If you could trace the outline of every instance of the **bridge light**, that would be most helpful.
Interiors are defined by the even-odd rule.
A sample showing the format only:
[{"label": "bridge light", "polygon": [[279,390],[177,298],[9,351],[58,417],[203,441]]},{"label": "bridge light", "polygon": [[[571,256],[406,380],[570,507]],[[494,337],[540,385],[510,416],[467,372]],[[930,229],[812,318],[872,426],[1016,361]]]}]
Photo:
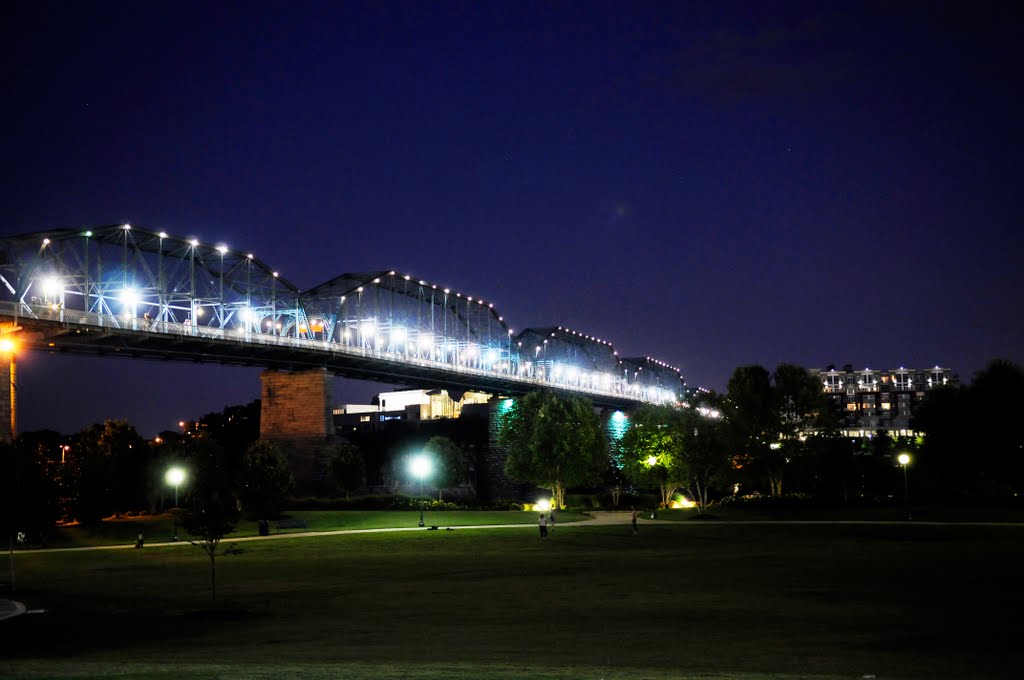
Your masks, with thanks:
[{"label": "bridge light", "polygon": [[450,289],[446,288],[442,291],[447,295],[448,294],[450,294]]},{"label": "bridge light", "polygon": [[132,288],[126,288],[122,290],[120,297],[121,302],[127,305],[134,305],[140,300],[137,291]]},{"label": "bridge light", "polygon": [[243,308],[239,310],[238,315],[239,319],[244,322],[249,322],[252,318],[252,311],[248,308]]},{"label": "bridge light", "polygon": [[60,280],[54,277],[49,277],[43,280],[42,284],[44,295],[48,297],[61,293],[62,287]]},{"label": "bridge light", "polygon": [[247,256],[248,259],[254,259],[254,255],[252,253],[248,253]]},{"label": "bridge light", "polygon": [[126,231],[131,229],[131,225],[126,223],[126,224],[123,225],[123,229],[126,230]]},{"label": "bridge light", "polygon": [[417,342],[418,347],[421,349],[427,349],[433,346],[433,335],[429,333],[425,333],[419,335]]},{"label": "bridge light", "polygon": [[427,285],[425,281],[421,280],[419,281],[419,285],[424,286],[422,285]]},{"label": "bridge light", "polygon": [[410,275],[404,275],[404,280],[408,281],[412,278],[411,277]]},{"label": "bridge light", "polygon": [[222,255],[227,253],[229,249],[226,245],[218,245],[216,248]]},{"label": "bridge light", "polygon": [[374,284],[378,284],[380,283],[380,279],[379,278],[375,278],[373,281]]},{"label": "bridge light", "polygon": [[362,293],[363,291],[363,287],[359,287],[356,289],[357,293]]},{"label": "bridge light", "polygon": [[92,236],[93,234],[91,230],[87,230],[89,231],[84,232],[84,234],[87,238]]},{"label": "bridge light", "polygon": [[195,239],[193,239],[189,241],[189,242],[192,247],[198,247],[199,245],[199,241]]},{"label": "bridge light", "polygon": [[44,246],[49,245],[51,241],[50,240],[49,238],[44,238],[42,242]]},{"label": "bridge light", "polygon": [[467,349],[466,352],[467,357],[471,358],[475,358],[478,353],[478,349],[476,345],[470,344]]},{"label": "bridge light", "polygon": [[372,336],[375,332],[376,326],[373,320],[367,320],[362,322],[360,326],[360,333],[364,336]]},{"label": "bridge light", "polygon": [[276,271],[272,273],[273,277],[276,278],[280,275]]},{"label": "bridge light", "polygon": [[406,329],[402,327],[396,327],[391,330],[391,341],[394,343],[404,343],[406,336]]},{"label": "bridge light", "polygon": [[165,232],[161,231],[158,235],[160,239],[168,238],[168,234]]},{"label": "bridge light", "polygon": [[4,339],[0,339],[0,352],[7,353],[13,353],[16,348],[16,344],[11,340],[7,338],[2,338]]}]

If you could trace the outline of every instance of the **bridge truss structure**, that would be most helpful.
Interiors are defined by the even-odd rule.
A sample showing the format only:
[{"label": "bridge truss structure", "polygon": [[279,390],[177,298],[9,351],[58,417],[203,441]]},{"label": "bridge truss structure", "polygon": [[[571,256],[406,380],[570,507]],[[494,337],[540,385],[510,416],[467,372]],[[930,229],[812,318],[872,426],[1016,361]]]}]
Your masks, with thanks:
[{"label": "bridge truss structure", "polygon": [[527,328],[517,335],[491,303],[394,270],[343,274],[304,292],[250,253],[124,224],[78,229],[56,229],[0,239],[0,320],[20,330],[30,348],[51,351],[218,363],[295,370],[321,368],[337,375],[415,386],[478,390],[513,396],[539,388],[588,395],[597,405],[621,408],[644,402],[671,403],[683,398],[683,380],[679,370],[649,357],[621,358],[607,341],[562,327]]}]

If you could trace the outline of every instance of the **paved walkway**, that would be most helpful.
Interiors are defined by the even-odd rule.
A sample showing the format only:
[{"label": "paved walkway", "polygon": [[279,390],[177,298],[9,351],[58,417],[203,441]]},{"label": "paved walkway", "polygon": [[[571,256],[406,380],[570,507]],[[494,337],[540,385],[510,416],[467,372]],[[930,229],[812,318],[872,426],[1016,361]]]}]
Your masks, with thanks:
[{"label": "paved walkway", "polygon": [[[834,525],[951,526],[1009,526],[1024,527],[1024,523],[1014,522],[988,522],[886,521],[862,520],[704,520],[697,522],[655,519],[651,521],[649,512],[638,516],[640,526],[653,524],[685,526],[721,525]],[[299,538],[394,532],[425,531],[424,526],[401,527],[292,532],[272,534],[267,536],[228,537],[222,540],[222,544],[269,540],[283,540]],[[557,526],[580,525],[630,525],[630,511],[590,511],[591,518],[564,522],[558,521]],[[135,549],[134,543],[58,548],[18,550],[18,554],[92,551],[103,550],[126,550]],[[449,528],[462,530],[521,529],[536,529],[535,523],[507,524],[455,525]],[[186,539],[175,542],[146,542],[145,548],[190,545]],[[450,527],[439,525],[439,532]]]},{"label": "paved walkway", "polygon": [[25,613],[26,609],[22,603],[6,599],[0,599],[0,621],[20,615]]}]

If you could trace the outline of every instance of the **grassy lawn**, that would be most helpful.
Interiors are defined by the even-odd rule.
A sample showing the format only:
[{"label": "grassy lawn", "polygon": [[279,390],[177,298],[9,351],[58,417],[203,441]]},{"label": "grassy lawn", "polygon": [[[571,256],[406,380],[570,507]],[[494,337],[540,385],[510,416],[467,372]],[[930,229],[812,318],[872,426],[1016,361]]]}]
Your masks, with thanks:
[{"label": "grassy lawn", "polygon": [[[906,511],[901,504],[887,506],[843,507],[776,507],[772,508],[718,507],[709,509],[708,514],[713,519],[725,521],[904,521]],[[911,511],[914,520],[924,522],[1024,522],[1024,508],[1001,507],[945,506],[912,506]],[[684,521],[694,519],[698,514],[695,509],[658,509],[657,519]],[[649,507],[641,516],[650,517]]]},{"label": "grassy lawn", "polygon": [[[173,535],[173,519],[171,515],[160,515],[106,520],[98,527],[70,526],[56,528],[49,538],[49,547],[69,547],[97,545],[133,544],[140,529],[150,543],[168,541]],[[293,511],[286,514],[289,518],[305,519],[308,528],[276,530],[276,522],[271,521],[271,533],[295,533],[305,531],[321,531],[407,527],[418,527],[419,513],[414,511]],[[424,516],[426,526],[436,525],[440,527],[501,524],[536,524],[537,513],[504,511],[427,511]],[[257,536],[258,532],[257,522],[243,520],[229,537]],[[584,515],[562,511],[557,517],[564,522],[586,519]],[[179,537],[185,538],[184,532],[179,528]]]},{"label": "grassy lawn", "polygon": [[1022,628],[1018,616],[1024,601],[1018,575],[1024,552],[1021,527],[703,525],[698,522],[644,526],[635,538],[627,526],[564,526],[542,543],[533,527],[496,531],[410,532],[334,536],[244,543],[242,553],[218,558],[219,599],[210,604],[208,564],[198,549],[187,546],[122,551],[17,555],[19,600],[48,612],[0,622],[0,652],[6,677],[321,677],[467,680],[471,678],[724,678],[735,680],[778,678],[1004,678],[1019,677],[1017,644]]}]

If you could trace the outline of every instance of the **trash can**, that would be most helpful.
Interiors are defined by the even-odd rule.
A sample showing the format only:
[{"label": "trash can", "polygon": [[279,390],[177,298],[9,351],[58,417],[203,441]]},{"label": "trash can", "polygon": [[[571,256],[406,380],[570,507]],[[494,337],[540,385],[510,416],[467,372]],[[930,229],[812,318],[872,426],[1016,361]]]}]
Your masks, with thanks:
[{"label": "trash can", "polygon": [[260,520],[258,523],[258,532],[260,536],[269,536],[269,520]]}]

